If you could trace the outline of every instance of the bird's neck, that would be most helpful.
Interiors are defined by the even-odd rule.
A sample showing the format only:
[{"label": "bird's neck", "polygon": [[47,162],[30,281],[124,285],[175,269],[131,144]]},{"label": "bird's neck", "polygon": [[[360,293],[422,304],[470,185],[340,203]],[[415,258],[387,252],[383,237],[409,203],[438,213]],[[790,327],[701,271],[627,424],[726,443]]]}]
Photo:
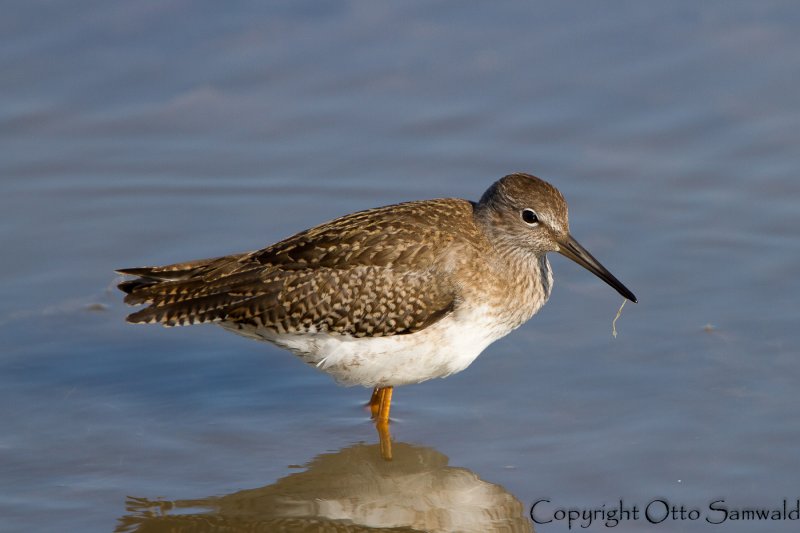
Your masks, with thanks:
[{"label": "bird's neck", "polygon": [[[504,238],[504,232],[494,228],[500,224],[492,210],[478,203],[475,207],[476,221],[484,240],[485,247],[477,260],[483,266],[477,270],[482,270],[493,281],[480,288],[480,294],[475,296],[477,300],[489,305],[497,315],[498,320],[506,324],[509,330],[517,327],[533,316],[546,302],[550,295],[553,283],[552,271],[545,253],[539,254],[520,246],[513,238]],[[470,270],[476,267],[475,262],[471,262]]]},{"label": "bird's neck", "polygon": [[[472,307],[482,308],[493,316],[493,321],[501,336],[518,327],[532,317],[546,302],[550,295],[552,284],[552,275],[550,265],[545,255],[539,255],[495,243],[491,253],[473,257],[468,271],[462,272],[462,281],[468,281],[462,284],[463,295]],[[483,273],[479,279],[471,276],[476,270]]]},{"label": "bird's neck", "polygon": [[505,247],[500,242],[497,246],[498,255],[496,264],[501,273],[506,290],[503,291],[503,303],[512,308],[518,308],[522,322],[534,315],[547,301],[551,293],[553,283],[552,270],[546,254],[535,254],[510,245]]}]

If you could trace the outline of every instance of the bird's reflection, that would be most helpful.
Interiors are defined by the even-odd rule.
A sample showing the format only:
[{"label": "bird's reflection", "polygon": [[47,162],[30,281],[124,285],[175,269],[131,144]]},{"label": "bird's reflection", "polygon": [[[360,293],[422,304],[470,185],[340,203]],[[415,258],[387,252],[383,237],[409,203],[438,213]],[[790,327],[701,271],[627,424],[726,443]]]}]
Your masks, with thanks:
[{"label": "bird's reflection", "polygon": [[119,520],[117,533],[200,532],[334,531],[338,532],[399,531],[531,532],[532,528],[521,502],[500,486],[483,480],[468,469],[448,466],[448,458],[434,449],[394,442],[392,462],[382,459],[379,445],[354,445],[333,453],[320,454],[310,463],[305,471],[289,475],[265,487],[241,491],[223,496],[189,500],[166,501],[129,498],[126,506],[128,514]]}]

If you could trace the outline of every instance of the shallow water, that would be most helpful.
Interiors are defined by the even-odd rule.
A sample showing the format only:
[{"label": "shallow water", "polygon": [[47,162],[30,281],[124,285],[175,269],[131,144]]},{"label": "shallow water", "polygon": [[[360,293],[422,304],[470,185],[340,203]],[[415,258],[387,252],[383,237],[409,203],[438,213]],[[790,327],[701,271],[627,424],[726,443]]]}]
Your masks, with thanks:
[{"label": "shallow water", "polygon": [[[3,531],[215,531],[223,529],[394,528],[567,531],[565,521],[533,526],[526,517],[530,504],[544,497],[557,507],[645,506],[658,497],[702,512],[700,519],[624,520],[613,530],[796,531],[797,521],[706,523],[711,501],[725,499],[730,508],[794,505],[799,486],[800,319],[800,191],[799,10],[793,2],[618,3],[611,7],[590,2],[537,4],[304,2],[228,6],[213,2],[83,2],[7,5],[0,23],[0,151],[0,237],[4,273],[0,295],[0,513]],[[621,299],[598,279],[560,257],[552,258],[557,281],[551,301],[531,322],[495,344],[461,375],[395,390],[392,427],[396,461],[377,461],[376,434],[363,407],[369,391],[341,388],[275,347],[242,339],[212,327],[167,329],[127,325],[113,268],[206,257],[253,249],[346,212],[404,200],[444,196],[476,199],[494,179],[517,169],[535,173],[558,185],[570,203],[572,233],[641,299],[625,307],[613,340],[610,325]]]}]

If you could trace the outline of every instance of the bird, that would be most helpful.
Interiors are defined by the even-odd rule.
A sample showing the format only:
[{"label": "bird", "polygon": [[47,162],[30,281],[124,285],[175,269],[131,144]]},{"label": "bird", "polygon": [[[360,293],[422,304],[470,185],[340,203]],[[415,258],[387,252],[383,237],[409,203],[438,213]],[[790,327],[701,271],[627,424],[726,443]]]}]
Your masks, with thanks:
[{"label": "bird", "polygon": [[494,182],[476,202],[455,198],[410,201],[352,213],[322,224],[255,251],[159,266],[118,269],[119,274],[135,277],[119,283],[127,304],[147,306],[127,316],[127,322],[173,326],[213,323],[235,333],[286,348],[303,361],[332,376],[339,384],[372,387],[369,407],[383,444],[389,449],[388,427],[393,388],[449,376],[467,368],[487,346],[519,327],[537,313],[552,295],[553,275],[547,253],[558,252],[587,269],[633,303],[637,297],[570,235],[567,203],[557,187],[531,174],[513,173]]}]

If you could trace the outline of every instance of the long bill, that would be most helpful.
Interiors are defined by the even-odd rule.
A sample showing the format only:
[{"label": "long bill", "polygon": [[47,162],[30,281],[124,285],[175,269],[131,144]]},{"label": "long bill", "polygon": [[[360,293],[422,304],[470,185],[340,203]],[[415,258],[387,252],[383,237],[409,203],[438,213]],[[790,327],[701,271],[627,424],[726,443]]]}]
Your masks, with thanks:
[{"label": "long bill", "polygon": [[637,297],[614,276],[578,242],[571,235],[567,235],[566,239],[559,241],[559,248],[558,252],[582,266],[593,273],[612,287],[621,295],[625,298],[635,303],[637,302]]}]

